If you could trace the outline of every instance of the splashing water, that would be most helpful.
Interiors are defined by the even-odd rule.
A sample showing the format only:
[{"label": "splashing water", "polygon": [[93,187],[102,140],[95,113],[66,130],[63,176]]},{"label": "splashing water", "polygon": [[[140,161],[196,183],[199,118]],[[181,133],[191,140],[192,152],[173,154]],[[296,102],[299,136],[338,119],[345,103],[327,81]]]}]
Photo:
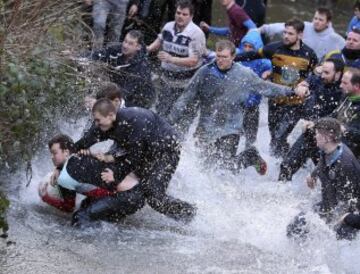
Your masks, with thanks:
[{"label": "splashing water", "polygon": [[[314,201],[319,198],[319,192],[312,193],[305,187],[304,178],[310,167],[297,173],[292,183],[285,184],[276,182],[280,162],[270,156],[268,150],[269,137],[267,125],[266,108],[264,103],[258,137],[258,148],[269,164],[269,173],[261,178],[251,166],[235,176],[226,172],[204,172],[201,168],[201,161],[197,156],[193,138],[189,138],[185,143],[179,167],[170,185],[169,192],[180,198],[198,204],[198,215],[191,224],[184,226],[161,215],[148,207],[116,224],[104,223],[99,227],[81,231],[70,227],[70,216],[51,208],[39,200],[37,193],[37,183],[53,168],[46,148],[33,159],[34,179],[29,188],[24,188],[10,196],[12,204],[9,214],[10,231],[9,238],[16,243],[0,249],[0,265],[1,273],[175,273],[358,273],[360,268],[360,239],[350,242],[336,240],[334,232],[314,213],[308,213],[308,218],[311,223],[310,237],[307,242],[300,244],[288,240],[286,236],[286,226],[301,209],[309,209]],[[82,122],[75,125],[63,125],[63,132],[68,133],[77,140],[80,134],[79,127],[86,123]],[[10,179],[14,185],[24,181],[24,174],[19,174]]]}]

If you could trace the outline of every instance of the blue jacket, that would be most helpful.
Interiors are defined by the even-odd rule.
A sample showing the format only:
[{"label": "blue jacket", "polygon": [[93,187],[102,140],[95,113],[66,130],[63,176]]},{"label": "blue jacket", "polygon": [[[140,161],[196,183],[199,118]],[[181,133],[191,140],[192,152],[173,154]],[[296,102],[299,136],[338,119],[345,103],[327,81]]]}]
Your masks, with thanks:
[{"label": "blue jacket", "polygon": [[352,30],[356,28],[357,29],[359,29],[360,27],[360,19],[356,16],[355,15],[349,23],[347,30],[347,34]]},{"label": "blue jacket", "polygon": [[[237,54],[244,52],[243,48],[245,43],[251,44],[256,52],[264,46],[263,42],[260,35],[258,31],[249,31],[243,38],[240,44],[239,48],[237,48]],[[266,71],[272,71],[272,62],[268,59],[255,59],[257,60],[246,61],[242,61],[241,64],[247,67],[254,71],[259,77]],[[261,95],[257,94],[250,94],[245,104],[246,107],[250,107],[259,105],[261,101]]]}]

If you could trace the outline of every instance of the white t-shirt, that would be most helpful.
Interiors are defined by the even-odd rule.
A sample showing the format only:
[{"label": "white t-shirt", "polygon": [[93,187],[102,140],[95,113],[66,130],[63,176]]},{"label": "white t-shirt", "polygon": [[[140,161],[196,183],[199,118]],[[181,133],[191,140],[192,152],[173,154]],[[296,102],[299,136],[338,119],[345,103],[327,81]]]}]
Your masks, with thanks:
[{"label": "white t-shirt", "polygon": [[188,67],[180,66],[169,63],[162,62],[161,67],[165,70],[173,72],[184,72],[194,70],[202,65],[202,57],[206,52],[206,39],[204,34],[202,30],[195,24],[191,21],[185,28],[182,32],[176,32],[175,27],[175,21],[167,23],[163,28],[159,36],[162,43],[162,49],[173,56],[180,57],[184,57],[198,56],[199,60],[197,64],[193,67]]}]

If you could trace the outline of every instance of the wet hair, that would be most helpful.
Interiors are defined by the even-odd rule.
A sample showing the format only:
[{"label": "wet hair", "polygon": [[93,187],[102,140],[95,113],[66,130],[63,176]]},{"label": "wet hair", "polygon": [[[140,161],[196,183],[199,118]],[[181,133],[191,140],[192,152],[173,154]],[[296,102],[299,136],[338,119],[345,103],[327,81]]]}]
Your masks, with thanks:
[{"label": "wet hair", "polygon": [[57,134],[59,135],[55,135],[52,139],[49,140],[48,144],[48,148],[51,149],[54,144],[59,144],[59,145],[62,150],[66,150],[66,149],[70,151],[70,153],[74,153],[75,151],[75,147],[74,142],[70,136],[63,134]]},{"label": "wet hair", "polygon": [[236,51],[236,49],[234,43],[228,40],[218,40],[220,41],[216,42],[215,47],[217,51],[221,51],[226,49],[230,50],[232,56],[235,55]]},{"label": "wet hair", "polygon": [[122,100],[123,96],[123,89],[122,89],[117,85],[114,83],[109,83],[105,85],[104,85],[96,95],[96,99],[106,98],[110,100],[114,100],[117,99]]},{"label": "wet hair", "polygon": [[329,9],[325,7],[320,7],[316,9],[316,13],[317,12],[322,15],[325,15],[327,20],[327,21],[331,21],[332,19],[332,11]]},{"label": "wet hair", "polygon": [[192,15],[193,15],[195,10],[194,9],[194,4],[193,6],[192,1],[188,0],[178,0],[176,3],[176,9],[183,9],[188,8],[191,16]]},{"label": "wet hair", "polygon": [[329,62],[333,64],[334,66],[335,72],[339,72],[343,73],[344,68],[345,66],[344,62],[340,59],[332,58],[328,58],[330,59],[327,59],[323,62],[326,63],[324,62]]},{"label": "wet hair", "polygon": [[92,109],[92,113],[98,112],[99,113],[103,116],[105,117],[112,113],[116,114],[116,109],[110,99],[106,98],[102,98],[98,100],[97,100],[94,105]]},{"label": "wet hair", "polygon": [[318,120],[318,121],[315,125],[315,129],[320,133],[331,138],[332,141],[336,142],[340,142],[342,135],[341,124],[337,119],[328,117],[326,117]]},{"label": "wet hair", "polygon": [[355,27],[353,27],[350,32],[352,32],[360,35],[360,29]]},{"label": "wet hair", "polygon": [[354,11],[356,9],[359,9],[360,11],[360,1],[356,1],[353,7]]},{"label": "wet hair", "polygon": [[291,26],[292,27],[298,32],[296,33],[301,33],[303,32],[305,27],[304,22],[296,18],[294,18],[289,20],[285,23],[285,27]]},{"label": "wet hair", "polygon": [[131,30],[125,35],[129,35],[134,39],[136,39],[138,44],[143,45],[144,43],[144,36],[142,32],[138,30]]}]

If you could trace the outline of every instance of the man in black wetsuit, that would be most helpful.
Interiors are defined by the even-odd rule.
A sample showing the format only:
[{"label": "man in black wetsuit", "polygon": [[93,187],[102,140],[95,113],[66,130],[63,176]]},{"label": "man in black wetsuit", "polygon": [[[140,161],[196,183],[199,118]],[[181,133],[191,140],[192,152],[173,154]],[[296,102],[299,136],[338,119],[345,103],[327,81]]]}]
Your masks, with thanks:
[{"label": "man in black wetsuit", "polygon": [[[117,142],[120,148],[126,151],[125,161],[132,164],[134,174],[140,179],[139,187],[144,194],[149,205],[157,211],[176,220],[187,222],[194,217],[196,208],[188,203],[166,195],[166,191],[173,174],[177,168],[180,152],[180,146],[174,129],[161,117],[149,110],[141,108],[124,108],[117,111],[109,99],[100,99],[94,104],[93,108],[94,124],[75,145],[77,151],[83,150],[100,141],[111,139]],[[86,217],[91,219],[92,212],[89,209]]]}]

